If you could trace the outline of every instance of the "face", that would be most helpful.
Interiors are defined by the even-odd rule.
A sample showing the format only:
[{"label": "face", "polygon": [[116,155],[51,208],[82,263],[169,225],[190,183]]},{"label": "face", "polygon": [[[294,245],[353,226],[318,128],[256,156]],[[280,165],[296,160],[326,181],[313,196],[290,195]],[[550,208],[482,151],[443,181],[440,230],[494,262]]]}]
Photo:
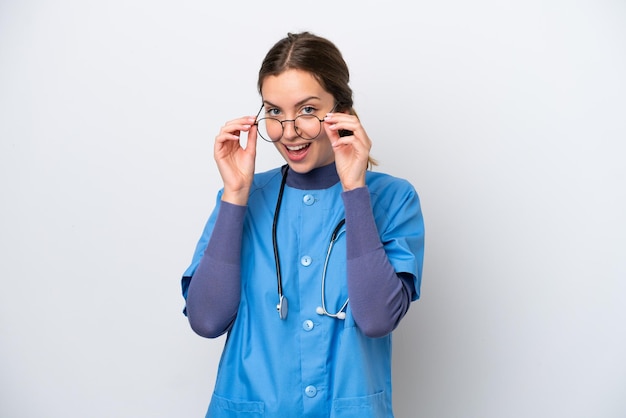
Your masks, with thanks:
[{"label": "face", "polygon": [[263,98],[264,107],[259,117],[275,118],[279,120],[291,120],[283,123],[284,129],[281,136],[279,131],[275,145],[291,169],[299,173],[306,173],[316,168],[331,164],[334,160],[334,153],[324,128],[317,119],[307,116],[298,120],[309,118],[307,124],[315,129],[320,125],[321,129],[319,136],[312,140],[307,140],[297,135],[293,120],[300,115],[314,115],[323,120],[326,114],[331,111],[334,105],[334,99],[332,95],[323,89],[316,79],[310,73],[300,70],[290,69],[276,76],[268,76],[263,81],[261,93]]}]

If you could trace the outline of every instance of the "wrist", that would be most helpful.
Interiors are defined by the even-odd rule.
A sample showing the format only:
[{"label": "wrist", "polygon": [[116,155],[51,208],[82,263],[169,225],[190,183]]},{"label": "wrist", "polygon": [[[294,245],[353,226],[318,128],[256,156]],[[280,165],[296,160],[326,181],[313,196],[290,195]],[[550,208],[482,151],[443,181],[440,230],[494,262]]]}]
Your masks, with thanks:
[{"label": "wrist", "polygon": [[351,183],[346,182],[342,182],[342,188],[344,192],[346,192],[361,188],[366,186],[365,180],[363,179],[362,181],[350,182]]},{"label": "wrist", "polygon": [[249,189],[233,190],[229,190],[225,188],[221,198],[222,201],[241,206],[247,205],[249,194]]}]

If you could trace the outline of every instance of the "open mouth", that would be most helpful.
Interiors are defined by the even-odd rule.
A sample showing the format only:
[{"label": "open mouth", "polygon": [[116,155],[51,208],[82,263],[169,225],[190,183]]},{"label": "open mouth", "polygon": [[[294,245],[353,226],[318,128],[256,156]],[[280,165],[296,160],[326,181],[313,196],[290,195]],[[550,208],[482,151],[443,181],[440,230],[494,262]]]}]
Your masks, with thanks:
[{"label": "open mouth", "polygon": [[290,155],[299,155],[305,153],[308,148],[309,148],[311,144],[310,143],[308,144],[304,144],[288,146],[286,144],[285,147]]}]

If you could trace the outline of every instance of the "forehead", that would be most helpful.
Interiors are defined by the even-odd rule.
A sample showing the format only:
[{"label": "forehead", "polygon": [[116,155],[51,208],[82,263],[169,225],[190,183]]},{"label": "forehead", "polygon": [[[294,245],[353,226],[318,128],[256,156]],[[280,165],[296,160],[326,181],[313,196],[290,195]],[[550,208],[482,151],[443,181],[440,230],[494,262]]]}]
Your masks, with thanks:
[{"label": "forehead", "polygon": [[321,101],[332,100],[332,95],[323,89],[321,85],[313,75],[309,72],[295,69],[291,69],[274,76],[267,76],[263,81],[261,93],[264,102],[268,102],[278,106],[285,107],[294,106],[309,98],[318,99]]}]

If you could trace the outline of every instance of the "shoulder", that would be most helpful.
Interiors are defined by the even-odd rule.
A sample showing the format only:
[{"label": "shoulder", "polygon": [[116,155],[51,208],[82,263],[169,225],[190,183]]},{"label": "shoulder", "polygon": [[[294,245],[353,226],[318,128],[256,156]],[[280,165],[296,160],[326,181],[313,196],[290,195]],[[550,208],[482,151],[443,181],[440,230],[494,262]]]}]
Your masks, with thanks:
[{"label": "shoulder", "polygon": [[414,187],[408,180],[383,173],[368,171],[366,175],[366,183],[371,195],[380,197],[383,196],[390,198],[394,197],[402,199],[402,196],[417,195]]},{"label": "shoulder", "polygon": [[279,167],[263,172],[259,173],[255,173],[251,189],[250,194],[263,190],[269,187],[273,187],[275,183],[279,185],[282,177],[281,167]]}]

